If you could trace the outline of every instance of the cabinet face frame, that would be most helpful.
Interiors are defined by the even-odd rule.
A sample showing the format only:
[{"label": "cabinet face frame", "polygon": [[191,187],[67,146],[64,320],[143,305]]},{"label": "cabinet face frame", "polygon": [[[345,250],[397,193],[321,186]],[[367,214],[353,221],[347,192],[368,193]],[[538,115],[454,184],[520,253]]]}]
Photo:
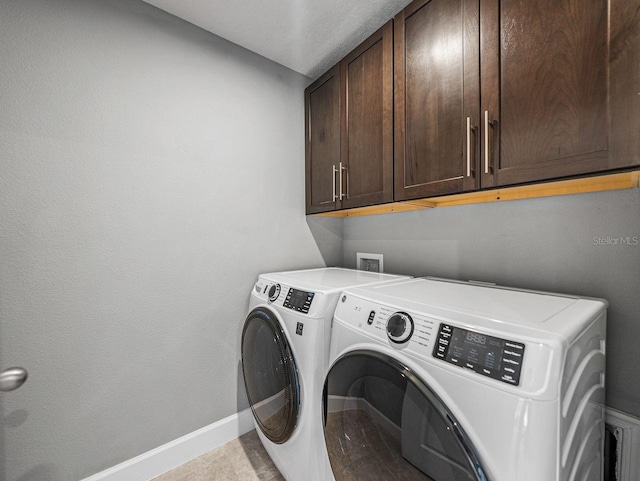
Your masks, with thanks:
[{"label": "cabinet face frame", "polygon": [[[339,169],[340,159],[340,76],[339,65],[336,65],[312,84],[305,91],[305,193],[307,214],[320,213],[340,209],[341,205],[337,191],[338,187],[338,178],[335,168]],[[319,125],[314,121],[316,111],[312,111],[312,95],[329,86],[333,89],[330,101],[330,109],[326,118],[318,119]],[[316,151],[321,148],[327,151],[322,155],[316,155]],[[326,139],[327,144],[323,145]]]},{"label": "cabinet face frame", "polygon": [[[446,120],[456,125],[458,140],[456,148],[461,155],[447,151],[436,151],[435,158],[427,159],[423,157],[417,158],[419,154],[408,155],[411,148],[407,139],[410,129],[407,118],[408,107],[415,99],[407,101],[407,40],[406,22],[424,7],[432,7],[438,2],[451,2],[451,0],[415,0],[394,18],[394,108],[394,200],[403,200],[475,190],[480,187],[478,171],[480,151],[480,63],[479,0],[459,0],[460,18],[442,20],[451,23],[459,21],[460,37],[455,40],[460,42],[461,56],[460,62],[462,78],[457,79],[460,85],[459,100],[461,101],[459,118],[446,118],[447,109],[443,109]],[[455,170],[454,175],[425,182],[408,180],[409,171],[420,166],[437,170],[451,162],[459,164],[451,169],[451,163],[444,169]],[[425,52],[434,47],[430,44],[422,47]],[[426,128],[436,129],[436,125],[427,125]]]},{"label": "cabinet face frame", "polygon": [[[342,201],[342,208],[360,207],[393,201],[393,22],[390,20],[382,27],[344,58],[340,63],[341,87],[341,160],[344,170],[339,173],[344,186]],[[356,85],[363,97],[367,97],[364,86],[373,85],[379,98],[363,98],[358,103],[350,101],[350,69],[352,65],[359,70],[361,84]],[[360,155],[354,158],[350,157],[350,143],[360,142],[358,149],[373,150],[372,158]],[[379,50],[380,58],[371,60],[374,65],[367,65],[367,56],[374,49]],[[355,195],[353,186],[355,182],[359,182],[366,187]],[[376,179],[380,182],[377,190],[372,190],[370,186]],[[364,132],[354,132],[350,129],[353,125]],[[366,113],[366,106],[373,107],[374,111]],[[357,179],[353,176],[355,170],[360,174]],[[354,112],[351,107],[362,109]],[[379,64],[373,63],[377,60],[381,60]],[[372,148],[374,144],[379,150]]]}]

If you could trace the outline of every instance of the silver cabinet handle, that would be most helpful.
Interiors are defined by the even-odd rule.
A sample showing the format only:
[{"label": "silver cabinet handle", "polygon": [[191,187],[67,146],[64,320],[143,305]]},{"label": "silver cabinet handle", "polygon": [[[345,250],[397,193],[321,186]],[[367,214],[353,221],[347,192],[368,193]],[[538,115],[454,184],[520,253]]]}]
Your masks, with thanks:
[{"label": "silver cabinet handle", "polygon": [[469,177],[471,176],[471,129],[472,131],[471,122],[471,118],[467,116],[466,123],[466,130],[467,152],[467,165],[466,176]]},{"label": "silver cabinet handle", "polygon": [[18,367],[13,367],[5,370],[0,373],[0,390],[5,392],[12,391],[20,387],[27,380],[28,374],[26,370],[22,368]]},{"label": "silver cabinet handle", "polygon": [[495,120],[489,120],[489,111],[485,111],[484,120],[484,138],[485,142],[484,163],[484,173],[489,175],[490,168],[492,169],[494,168],[490,165],[491,151],[489,141],[489,129],[494,127],[498,122]]},{"label": "silver cabinet handle", "polygon": [[337,198],[336,191],[336,174],[337,170],[335,165],[336,164],[332,165],[332,202],[336,202]]},{"label": "silver cabinet handle", "polygon": [[340,194],[339,199],[340,200],[347,196],[343,193],[343,170],[346,170],[345,166],[344,168],[341,161],[339,164],[339,190]]},{"label": "silver cabinet handle", "polygon": [[484,173],[487,174],[489,173],[489,157],[490,153],[489,144],[489,112],[485,110],[485,140],[485,166]]}]

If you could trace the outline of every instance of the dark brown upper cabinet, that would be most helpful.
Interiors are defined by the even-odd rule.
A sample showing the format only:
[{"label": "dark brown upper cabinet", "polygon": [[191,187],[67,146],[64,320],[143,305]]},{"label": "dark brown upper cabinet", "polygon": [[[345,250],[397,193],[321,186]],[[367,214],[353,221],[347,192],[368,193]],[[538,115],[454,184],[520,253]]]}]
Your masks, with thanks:
[{"label": "dark brown upper cabinet", "polygon": [[533,2],[482,0],[481,14],[482,102],[482,187],[508,185],[611,170],[640,164],[640,98],[638,94],[640,82],[640,4],[635,0],[540,0]]},{"label": "dark brown upper cabinet", "polygon": [[393,23],[390,21],[349,54],[336,66],[305,90],[306,126],[306,213],[317,213],[338,209],[358,207],[393,201]]},{"label": "dark brown upper cabinet", "polygon": [[337,170],[340,164],[340,72],[338,64],[305,90],[306,178],[306,210],[307,214],[330,211],[340,207],[340,202],[337,187]]},{"label": "dark brown upper cabinet", "polygon": [[399,200],[462,192],[478,188],[480,103],[479,0],[416,0],[394,18],[395,106],[395,199]]},{"label": "dark brown upper cabinet", "polygon": [[640,167],[640,2],[636,0],[416,0],[306,90],[307,174],[307,214],[411,199],[431,197]]},{"label": "dark brown upper cabinet", "polygon": [[612,170],[640,164],[640,3],[636,0],[539,0],[526,2],[513,0],[481,0],[481,42],[482,116],[481,121],[482,187],[502,186]]},{"label": "dark brown upper cabinet", "polygon": [[636,0],[540,0],[528,2],[517,0],[416,0],[395,17],[395,200],[401,200],[590,174],[640,165],[640,3]]}]

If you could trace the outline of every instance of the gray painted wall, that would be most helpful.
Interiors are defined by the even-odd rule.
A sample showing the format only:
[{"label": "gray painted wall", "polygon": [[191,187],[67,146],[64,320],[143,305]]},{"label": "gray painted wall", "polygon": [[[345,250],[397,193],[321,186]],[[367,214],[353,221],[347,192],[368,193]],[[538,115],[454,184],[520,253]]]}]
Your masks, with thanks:
[{"label": "gray painted wall", "polygon": [[342,221],[304,217],[304,149],[303,88],[310,80],[136,0],[1,0],[0,15],[0,369],[19,364],[29,370],[30,378],[20,390],[0,395],[0,480],[79,480],[248,407],[239,372],[239,340],[250,291],[258,272],[340,264],[342,257]]},{"label": "gray painted wall", "polygon": [[355,268],[356,252],[383,253],[385,272],[492,282],[517,287],[604,298],[611,304],[608,312],[607,405],[640,417],[640,383],[637,371],[640,360],[638,345],[640,338],[640,189],[454,207],[344,219],[344,265]]}]

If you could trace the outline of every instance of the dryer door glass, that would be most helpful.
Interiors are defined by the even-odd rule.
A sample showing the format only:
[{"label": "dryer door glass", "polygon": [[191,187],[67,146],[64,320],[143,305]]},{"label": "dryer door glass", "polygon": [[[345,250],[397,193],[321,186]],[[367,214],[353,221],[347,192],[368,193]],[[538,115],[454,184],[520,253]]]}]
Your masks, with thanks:
[{"label": "dryer door glass", "polygon": [[280,323],[274,313],[265,308],[257,308],[250,312],[245,322],[242,335],[242,363],[244,382],[251,409],[259,427],[266,437],[273,442],[280,444],[288,440],[296,426],[299,408],[299,386],[296,366],[290,346],[284,334]]},{"label": "dryer door glass", "polygon": [[371,351],[355,351],[340,357],[327,374],[324,391],[324,435],[335,480],[377,480],[486,481],[486,476],[476,452],[459,423],[435,392],[408,367],[387,355]]}]

